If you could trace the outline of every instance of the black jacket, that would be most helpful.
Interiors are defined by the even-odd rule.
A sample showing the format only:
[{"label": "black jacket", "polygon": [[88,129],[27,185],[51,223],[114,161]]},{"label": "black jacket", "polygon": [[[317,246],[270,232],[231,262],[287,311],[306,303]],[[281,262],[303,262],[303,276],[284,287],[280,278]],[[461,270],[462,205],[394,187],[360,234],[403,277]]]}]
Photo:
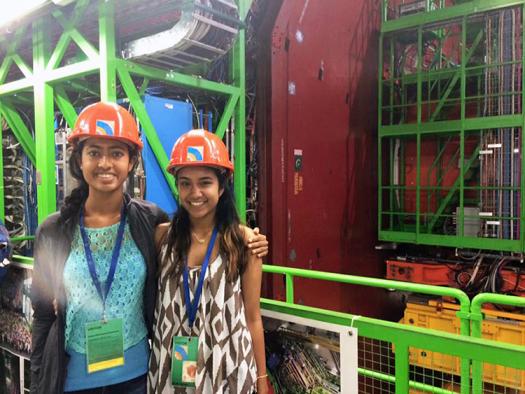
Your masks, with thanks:
[{"label": "black jacket", "polygon": [[[66,298],[63,280],[63,269],[70,252],[75,228],[78,224],[78,218],[68,219],[65,223],[59,220],[59,214],[55,213],[46,219],[37,229],[34,253],[34,265],[31,297],[34,314],[32,333],[31,376],[31,393],[59,394],[63,393],[67,364],[64,339]],[[153,326],[153,317],[156,295],[156,254],[154,238],[155,228],[158,224],[168,221],[168,217],[160,208],[148,202],[132,199],[126,195],[127,218],[132,237],[143,256],[147,266],[147,273],[144,291],[144,308],[145,320],[150,336]],[[53,301],[56,300],[56,314]]]}]

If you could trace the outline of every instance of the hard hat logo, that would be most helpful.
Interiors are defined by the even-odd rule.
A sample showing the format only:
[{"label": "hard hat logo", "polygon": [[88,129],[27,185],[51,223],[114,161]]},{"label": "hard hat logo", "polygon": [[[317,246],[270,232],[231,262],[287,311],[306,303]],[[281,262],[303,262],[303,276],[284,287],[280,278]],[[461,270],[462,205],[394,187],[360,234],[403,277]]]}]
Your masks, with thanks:
[{"label": "hard hat logo", "polygon": [[205,160],[203,158],[204,147],[202,146],[189,146],[187,150],[187,155],[186,160],[190,162],[201,161]]},{"label": "hard hat logo", "polygon": [[169,164],[167,168],[168,172],[175,174],[177,170],[185,166],[208,166],[222,169],[231,174],[233,171],[233,165],[229,158],[229,153],[224,143],[218,136],[203,129],[195,129],[183,134],[176,142],[172,150]]},{"label": "hard hat logo", "polygon": [[102,135],[114,136],[114,132],[115,126],[114,128],[115,123],[114,121],[102,120],[97,120],[96,123],[96,130],[97,134]]},{"label": "hard hat logo", "polygon": [[75,144],[86,139],[91,137],[108,138],[114,139],[134,146],[140,150],[144,147],[141,140],[137,124],[133,116],[125,108],[113,103],[98,102],[85,107],[79,115],[71,133],[68,137],[68,142]]}]

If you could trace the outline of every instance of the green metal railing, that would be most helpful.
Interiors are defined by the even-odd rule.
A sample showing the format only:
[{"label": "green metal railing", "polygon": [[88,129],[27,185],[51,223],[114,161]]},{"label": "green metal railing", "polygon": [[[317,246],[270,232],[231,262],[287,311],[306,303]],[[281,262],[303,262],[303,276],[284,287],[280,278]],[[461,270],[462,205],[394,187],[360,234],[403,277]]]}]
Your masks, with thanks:
[{"label": "green metal railing", "polygon": [[[461,361],[460,372],[461,393],[470,393],[471,368],[472,364],[472,389],[475,394],[482,393],[482,378],[481,363],[487,362],[525,371],[525,346],[509,345],[481,339],[481,305],[487,302],[525,307],[525,299],[495,294],[480,294],[471,303],[467,295],[460,290],[451,288],[348,275],[269,265],[263,265],[263,272],[269,274],[277,274],[285,276],[285,301],[262,299],[261,303],[264,308],[318,320],[358,327],[360,336],[392,343],[395,348],[395,376],[363,368],[358,369],[360,375],[395,384],[395,393],[407,393],[409,388],[435,393],[453,393],[453,391],[434,387],[423,383],[409,380],[409,347],[415,347],[459,357]],[[426,329],[361,317],[357,320],[353,315],[294,304],[294,278],[304,278],[395,290],[453,298],[459,302],[459,310],[456,314],[460,321],[460,336]],[[512,361],[505,357],[516,357]]]},{"label": "green metal railing", "polygon": [[[525,370],[525,347],[506,344],[426,329],[364,317],[355,318],[352,314],[336,312],[279,301],[262,299],[261,306],[265,309],[320,321],[343,325],[358,328],[358,336],[391,343],[395,350],[395,371],[394,375],[376,372],[366,368],[359,368],[359,374],[395,384],[395,394],[407,394],[411,388],[433,393],[443,393],[452,394],[456,392],[415,381],[409,380],[409,347],[415,347],[479,362],[487,362],[511,368]],[[467,371],[462,371],[461,375],[462,381],[467,382],[470,378]],[[469,393],[469,387],[462,384],[461,393]]]},{"label": "green metal railing", "polygon": [[[483,315],[480,308],[487,303],[525,307],[525,298],[493,294],[479,294],[471,302],[465,293],[458,289],[365,277],[317,271],[270,265],[263,265],[263,272],[267,274],[276,274],[285,276],[286,301],[261,298],[261,305],[263,309],[290,314],[319,321],[358,328],[359,337],[382,342],[388,342],[393,350],[396,370],[393,374],[360,366],[357,373],[361,376],[395,385],[395,393],[406,393],[411,389],[432,393],[451,394],[456,392],[410,378],[410,349],[415,348],[456,357],[461,360],[459,374],[462,393],[470,393],[479,394],[483,393],[483,363],[489,363],[522,371],[525,380],[525,346],[498,342],[480,338]],[[456,315],[460,321],[460,331],[459,335],[392,322],[296,304],[294,300],[294,281],[298,278],[302,278],[402,291],[457,299],[459,306],[459,310]],[[14,260],[22,264],[32,265],[32,258],[16,255]]]},{"label": "green metal railing", "polygon": [[[525,308],[525,298],[498,294],[484,293],[475,296],[471,304],[471,314],[470,319],[472,320],[471,329],[471,336],[477,338],[481,338],[482,334],[482,327],[483,319],[482,306],[488,303],[498,305],[504,305]],[[472,364],[472,386],[474,394],[481,394],[483,391],[483,366],[482,362],[478,360],[474,360]],[[521,369],[525,368],[525,358],[523,355],[520,361]]]}]

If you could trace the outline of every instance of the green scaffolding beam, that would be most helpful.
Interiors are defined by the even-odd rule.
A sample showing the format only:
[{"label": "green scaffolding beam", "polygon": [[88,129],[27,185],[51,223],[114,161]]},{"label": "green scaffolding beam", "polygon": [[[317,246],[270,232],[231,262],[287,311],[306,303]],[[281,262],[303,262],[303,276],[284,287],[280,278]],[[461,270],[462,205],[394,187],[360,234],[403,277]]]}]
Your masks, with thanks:
[{"label": "green scaffolding beam", "polygon": [[[78,105],[71,101],[69,92],[74,91],[80,94],[99,95],[99,99],[114,102],[120,98],[128,98],[142,126],[161,168],[165,169],[168,159],[142,102],[142,97],[148,84],[153,81],[166,83],[224,97],[226,105],[218,124],[218,134],[222,137],[231,124],[235,133],[235,190],[240,215],[244,219],[246,210],[245,151],[243,146],[245,139],[245,39],[243,22],[253,0],[238,0],[240,33],[234,47],[230,52],[232,84],[216,82],[194,75],[149,66],[122,59],[116,53],[118,38],[116,32],[115,9],[119,4],[113,0],[77,0],[71,13],[67,13],[57,6],[53,6],[49,15],[44,15],[33,22],[33,32],[31,40],[24,40],[28,25],[20,27],[11,40],[0,40],[0,46],[5,48],[4,55],[0,59],[0,113],[22,145],[25,152],[34,164],[37,172],[37,183],[38,219],[39,223],[56,210],[54,118],[55,110],[60,110],[70,128],[74,125],[77,117]],[[34,106],[34,139],[29,130],[28,124],[21,119],[14,103],[19,102],[21,92],[32,93]],[[79,22],[85,18],[87,10],[98,10],[98,41],[96,47],[78,28]],[[51,24],[63,29],[54,47],[50,47],[48,37]],[[28,45],[32,46],[33,64],[29,65],[21,54]],[[98,87],[86,85],[82,78],[90,75],[99,76]],[[78,54],[73,61],[65,57],[71,45],[76,45]],[[164,175],[173,193],[177,194],[173,177],[164,171]],[[9,75],[14,67],[18,68],[23,78],[10,80]],[[3,209],[3,188],[0,182],[0,216]],[[142,86],[135,86],[134,77],[142,77]],[[122,86],[126,97],[118,96],[118,86]]]},{"label": "green scaffolding beam", "polygon": [[[496,238],[466,233],[464,207],[476,203],[470,192],[480,180],[472,177],[481,149],[481,131],[520,128],[522,134],[520,152],[524,149],[525,118],[523,111],[525,104],[525,89],[521,87],[505,92],[488,93],[483,87],[483,81],[494,77],[502,67],[516,67],[521,70],[521,78],[525,78],[525,30],[520,22],[520,57],[503,60],[488,59],[486,52],[492,50],[494,38],[489,40],[487,22],[482,13],[498,12],[513,6],[524,21],[525,0],[480,0],[460,2],[451,5],[446,2],[427,2],[424,11],[399,16],[399,1],[382,0],[382,22],[379,43],[378,81],[378,238],[383,241],[525,253],[525,210],[519,209],[508,215],[493,214],[495,219],[516,223],[519,219],[519,239],[514,235]],[[493,115],[483,110],[486,95],[492,100],[519,96],[520,109],[505,110]],[[451,155],[452,145],[445,145],[430,158],[429,152],[433,139],[455,135],[451,142],[458,145],[456,157]],[[521,175],[517,185],[521,207],[525,202],[525,156],[521,155],[519,165]],[[404,166],[409,164],[402,154],[407,145],[413,152],[413,183],[408,185]],[[442,182],[452,166],[440,168],[442,159],[457,163],[458,177]],[[457,234],[444,228],[456,212],[458,207],[456,222]],[[414,53],[412,68],[405,68],[409,45],[413,46]],[[432,63],[428,59],[427,47],[430,43],[434,49]],[[476,133],[478,140],[475,144],[468,138]],[[491,188],[480,182],[478,190]],[[515,223],[508,232],[517,231]],[[499,190],[506,190],[503,183]],[[448,156],[444,159],[445,149]]]}]

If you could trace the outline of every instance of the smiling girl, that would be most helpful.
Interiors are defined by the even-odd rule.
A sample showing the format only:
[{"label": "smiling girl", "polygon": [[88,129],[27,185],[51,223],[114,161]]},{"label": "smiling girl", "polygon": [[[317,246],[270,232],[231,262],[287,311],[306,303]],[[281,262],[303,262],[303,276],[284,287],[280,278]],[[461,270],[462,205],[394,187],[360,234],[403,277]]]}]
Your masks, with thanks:
[{"label": "smiling girl", "polygon": [[261,258],[247,252],[244,240],[252,235],[250,229],[239,227],[239,220],[229,182],[233,167],[223,142],[215,135],[203,130],[193,130],[180,137],[174,145],[168,169],[175,177],[179,192],[180,208],[169,226],[159,226],[156,236],[161,254],[159,293],[155,313],[156,319],[152,353],[149,366],[148,389],[151,393],[193,392],[206,394],[267,392],[263,329],[259,305],[262,273]]}]

